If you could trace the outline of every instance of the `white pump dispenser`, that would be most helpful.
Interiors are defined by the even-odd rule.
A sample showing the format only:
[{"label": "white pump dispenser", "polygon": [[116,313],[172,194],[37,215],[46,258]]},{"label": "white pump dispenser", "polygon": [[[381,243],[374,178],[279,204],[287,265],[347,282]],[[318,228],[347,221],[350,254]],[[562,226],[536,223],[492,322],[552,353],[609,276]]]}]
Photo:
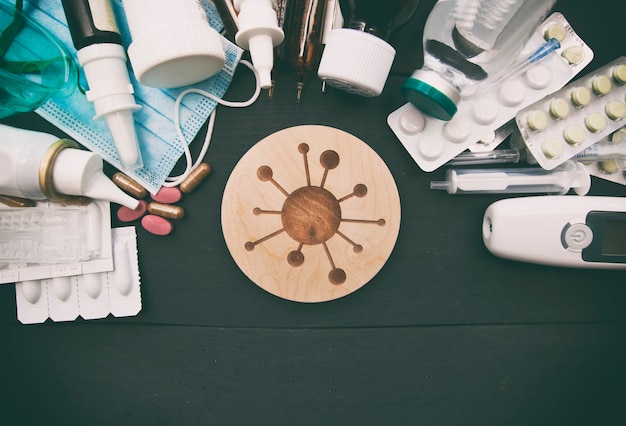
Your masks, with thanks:
[{"label": "white pump dispenser", "polygon": [[65,139],[59,139],[51,134],[16,128],[0,124],[0,190],[0,194],[39,200],[63,201],[67,195],[76,196],[83,196],[99,200],[111,201],[133,209],[138,207],[139,201],[126,194],[104,175],[102,158],[95,153],[79,149],[75,142]]},{"label": "white pump dispenser", "polygon": [[284,39],[284,33],[278,25],[277,8],[276,0],[234,0],[233,4],[237,12],[238,30],[235,36],[236,43],[244,49],[249,50],[253,64],[259,75],[261,88],[267,89],[271,87],[271,73],[273,66],[273,53],[274,47],[280,44]]}]

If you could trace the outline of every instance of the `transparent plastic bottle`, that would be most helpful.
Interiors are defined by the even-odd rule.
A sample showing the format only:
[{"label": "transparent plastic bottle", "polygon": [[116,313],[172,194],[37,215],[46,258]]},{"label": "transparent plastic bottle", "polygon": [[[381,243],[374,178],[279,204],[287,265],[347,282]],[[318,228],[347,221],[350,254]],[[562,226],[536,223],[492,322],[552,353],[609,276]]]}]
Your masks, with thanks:
[{"label": "transparent plastic bottle", "polygon": [[423,33],[424,63],[422,68],[415,71],[403,84],[402,91],[407,100],[425,113],[442,120],[450,120],[454,115],[463,90],[477,82],[490,78],[500,77],[513,62],[538,26],[546,17],[556,0],[438,0],[427,18]]}]

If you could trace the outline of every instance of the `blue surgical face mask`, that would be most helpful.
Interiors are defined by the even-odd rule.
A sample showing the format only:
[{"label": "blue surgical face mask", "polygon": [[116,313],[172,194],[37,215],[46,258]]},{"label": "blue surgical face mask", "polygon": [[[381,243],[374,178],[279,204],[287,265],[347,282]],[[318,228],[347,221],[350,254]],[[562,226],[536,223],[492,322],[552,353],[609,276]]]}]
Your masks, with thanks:
[{"label": "blue surgical face mask", "polygon": [[[144,86],[136,81],[132,72],[128,72],[135,90],[135,100],[143,107],[134,113],[135,124],[144,167],[126,173],[144,186],[148,191],[155,193],[161,187],[184,152],[182,144],[191,142],[217,105],[216,101],[195,93],[185,96],[180,105],[179,121],[181,132],[186,141],[181,141],[177,135],[174,120],[174,112],[175,102],[179,94],[190,87],[185,87],[174,89],[157,89]],[[38,114],[87,148],[101,155],[103,159],[118,168],[122,168],[116,149],[105,122],[101,120],[93,120],[94,112],[93,106],[78,89],[72,96],[62,99],[52,99],[36,110]],[[62,6],[60,1],[25,2],[24,12],[56,35],[69,51],[74,51]],[[195,85],[193,87],[221,98],[226,91],[243,53],[242,49],[222,37],[225,52],[226,64],[220,72],[209,79]],[[128,43],[132,39],[125,19],[121,0],[111,0],[123,42]],[[219,32],[224,28],[214,4],[206,0],[202,0],[210,25]]]}]

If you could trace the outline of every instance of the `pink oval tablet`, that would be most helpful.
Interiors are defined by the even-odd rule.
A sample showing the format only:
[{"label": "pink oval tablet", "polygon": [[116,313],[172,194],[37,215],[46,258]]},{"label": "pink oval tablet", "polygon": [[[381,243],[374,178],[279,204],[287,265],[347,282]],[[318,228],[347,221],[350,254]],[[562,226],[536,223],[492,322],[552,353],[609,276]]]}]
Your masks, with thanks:
[{"label": "pink oval tablet", "polygon": [[160,216],[149,214],[142,218],[141,223],[142,227],[147,231],[155,235],[163,236],[168,235],[173,231],[173,224],[168,220]]},{"label": "pink oval tablet", "polygon": [[182,192],[176,187],[168,187],[162,186],[156,194],[151,194],[151,198],[155,201],[166,204],[172,204],[177,202],[181,200],[182,196]]},{"label": "pink oval tablet", "polygon": [[139,200],[139,204],[137,208],[133,210],[125,206],[121,206],[117,211],[117,216],[120,221],[125,222],[130,222],[134,221],[138,219],[146,213],[147,209],[147,202],[143,200]]}]

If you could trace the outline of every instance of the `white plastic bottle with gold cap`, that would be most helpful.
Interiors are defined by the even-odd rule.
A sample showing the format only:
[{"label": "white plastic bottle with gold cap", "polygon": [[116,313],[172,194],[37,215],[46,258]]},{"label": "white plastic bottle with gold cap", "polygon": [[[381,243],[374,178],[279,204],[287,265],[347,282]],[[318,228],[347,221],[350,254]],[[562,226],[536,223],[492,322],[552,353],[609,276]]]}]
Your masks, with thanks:
[{"label": "white plastic bottle with gold cap", "polygon": [[122,191],[103,173],[103,162],[100,156],[92,152],[80,149],[76,142],[66,139],[61,139],[51,134],[16,128],[0,124],[0,194],[35,200],[48,200],[56,202],[68,201],[68,196],[85,197],[118,203],[132,209],[138,208],[139,202]]}]

